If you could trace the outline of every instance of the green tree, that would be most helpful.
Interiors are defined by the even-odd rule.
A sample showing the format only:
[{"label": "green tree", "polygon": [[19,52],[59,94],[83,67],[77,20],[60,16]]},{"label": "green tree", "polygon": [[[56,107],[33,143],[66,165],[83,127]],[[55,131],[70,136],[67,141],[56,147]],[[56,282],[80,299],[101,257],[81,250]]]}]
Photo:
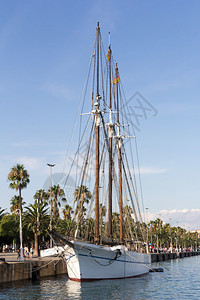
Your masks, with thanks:
[{"label": "green tree", "polygon": [[24,166],[19,164],[16,164],[18,165],[12,167],[11,170],[8,175],[8,179],[10,182],[9,187],[12,189],[16,189],[14,190],[19,191],[19,208],[22,212],[22,198],[21,193],[22,189],[26,188],[29,182],[30,182],[29,178],[29,174],[27,170],[25,170]]},{"label": "green tree", "polygon": [[0,236],[1,244],[3,243],[7,244],[11,244],[13,240],[17,241],[18,240],[19,232],[19,228],[14,215],[4,214],[1,219],[0,226]]},{"label": "green tree", "polygon": [[84,204],[88,204],[90,199],[92,198],[91,193],[86,186],[82,185],[76,189],[74,193],[74,202],[77,202],[75,213],[77,216],[79,220],[83,220],[84,214],[84,213],[86,210],[84,206]]},{"label": "green tree", "polygon": [[57,224],[56,231],[59,233],[69,237],[74,237],[75,227],[76,225],[74,220],[70,219],[59,219]]},{"label": "green tree", "polygon": [[100,212],[100,217],[101,223],[103,220],[103,219],[106,215],[107,210],[106,207],[101,204],[100,205],[100,209],[99,214]]},{"label": "green tree", "polygon": [[88,218],[83,226],[83,231],[85,232],[85,236],[86,240],[88,240],[92,242],[94,241],[94,219],[90,217],[91,218]]},{"label": "green tree", "polygon": [[62,206],[61,205],[61,201],[64,202],[66,202],[65,194],[63,189],[58,185],[55,185],[49,189],[47,193],[48,194],[48,198],[51,206],[50,219],[50,224],[51,222],[56,226],[57,226],[59,218],[59,211],[58,207]]},{"label": "green tree", "polygon": [[72,207],[70,205],[66,204],[63,209],[62,211],[64,219],[65,220],[60,219],[57,225],[57,226],[56,230],[60,233],[69,236],[73,236],[74,232],[75,222],[76,221],[72,220],[71,214],[72,216],[73,211]]},{"label": "green tree", "polygon": [[[19,196],[15,196],[17,195],[13,196],[11,200],[10,201],[11,206],[10,209],[11,213],[15,213],[15,211],[20,209],[20,202]],[[23,207],[24,204],[25,206],[25,202],[24,202],[21,203]],[[21,198],[21,202],[23,200],[22,196]]]},{"label": "green tree", "polygon": [[[23,222],[27,227],[27,228],[32,230],[34,235],[35,253],[36,254],[38,255],[37,251],[38,247],[38,233],[37,229],[38,229],[37,225],[38,204],[36,200],[34,204],[29,204],[29,206],[28,207],[24,207],[26,208],[26,212],[24,214]],[[40,231],[43,235],[48,226],[49,222],[49,217],[47,203],[45,202],[41,203],[40,203],[39,207],[40,213],[40,220],[39,218],[40,225]]]},{"label": "green tree", "polygon": [[123,208],[123,223],[124,233],[125,239],[133,239],[134,236],[133,235],[134,219],[133,221],[132,215],[133,211],[131,207],[127,205]]},{"label": "green tree", "polygon": [[9,187],[16,190],[17,191],[19,191],[19,201],[20,219],[20,258],[23,259],[23,250],[22,231],[22,198],[21,193],[22,189],[26,188],[30,180],[29,179],[29,174],[27,170],[25,170],[24,166],[19,164],[16,164],[18,165],[12,167],[11,170],[8,175],[8,179],[10,182]]},{"label": "green tree", "polygon": [[105,221],[104,219],[106,215],[107,210],[105,206],[101,204],[100,205],[99,213],[100,227],[100,236],[106,236],[105,232],[106,230],[105,225]]},{"label": "green tree", "polygon": [[39,200],[41,204],[42,203],[47,203],[48,197],[47,191],[46,193],[45,190],[41,189],[40,189],[38,190],[37,190],[34,196],[34,197],[35,200]]},{"label": "green tree", "polygon": [[71,206],[67,204],[63,207],[65,208],[62,210],[63,214],[65,220],[70,220],[71,219],[71,215],[73,212],[73,210]]},{"label": "green tree", "polygon": [[77,218],[77,227],[75,236],[76,235],[77,235],[79,229],[79,231],[81,237],[83,233],[83,229],[84,217],[86,211],[85,204],[88,204],[90,199],[92,198],[91,193],[86,186],[82,185],[78,187],[77,187],[74,193],[74,201],[76,204],[75,214]]},{"label": "green tree", "polygon": [[113,235],[113,239],[118,240],[120,237],[120,218],[119,213],[113,212],[112,215],[112,221]]}]

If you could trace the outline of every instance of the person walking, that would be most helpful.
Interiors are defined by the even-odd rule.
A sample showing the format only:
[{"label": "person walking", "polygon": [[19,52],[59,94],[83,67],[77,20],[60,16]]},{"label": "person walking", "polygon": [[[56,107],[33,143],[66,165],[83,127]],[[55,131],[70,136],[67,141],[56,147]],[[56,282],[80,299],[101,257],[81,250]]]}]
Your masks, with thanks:
[{"label": "person walking", "polygon": [[17,253],[18,254],[17,259],[21,258],[20,257],[20,248],[18,248]]},{"label": "person walking", "polygon": [[31,246],[30,251],[30,256],[32,259],[33,255],[33,248]]}]

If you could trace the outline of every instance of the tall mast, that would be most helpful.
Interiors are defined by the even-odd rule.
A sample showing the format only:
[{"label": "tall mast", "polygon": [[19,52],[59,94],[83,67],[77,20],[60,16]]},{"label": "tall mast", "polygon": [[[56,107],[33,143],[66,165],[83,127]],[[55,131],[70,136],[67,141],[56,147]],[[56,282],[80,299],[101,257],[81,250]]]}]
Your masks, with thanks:
[{"label": "tall mast", "polygon": [[[109,128],[108,126],[109,134],[109,177],[108,196],[108,234],[111,239],[112,237],[112,147],[113,149],[112,140],[112,132],[113,130],[112,125],[113,127],[112,120],[112,90],[111,71],[111,50],[110,41],[109,41],[109,45],[107,57],[108,57],[109,65],[109,96],[110,100],[109,107]],[[110,40],[110,32],[109,34],[109,38]]]},{"label": "tall mast", "polygon": [[96,35],[96,47],[97,63],[97,77],[96,96],[96,100],[95,105],[96,109],[95,120],[96,143],[96,178],[95,193],[96,197],[95,202],[95,243],[98,244],[100,239],[99,236],[99,127],[100,123],[99,116],[99,102],[100,98],[99,91],[99,35],[100,31],[99,22],[97,22]]},{"label": "tall mast", "polygon": [[120,243],[123,243],[123,207],[122,190],[122,165],[121,146],[122,146],[121,143],[120,131],[119,114],[119,108],[118,89],[118,82],[117,78],[118,74],[118,70],[117,63],[116,64],[115,72],[116,82],[116,89],[117,107],[117,118],[118,134],[117,132],[118,138],[118,155],[119,179],[119,201],[120,219]]}]

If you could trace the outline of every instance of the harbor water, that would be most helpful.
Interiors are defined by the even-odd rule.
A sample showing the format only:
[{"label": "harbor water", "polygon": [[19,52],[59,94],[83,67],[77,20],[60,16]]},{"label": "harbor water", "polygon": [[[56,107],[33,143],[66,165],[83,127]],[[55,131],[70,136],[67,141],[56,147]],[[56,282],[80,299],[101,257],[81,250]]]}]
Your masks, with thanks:
[{"label": "harbor water", "polygon": [[200,267],[200,256],[195,256],[182,259],[169,260],[164,262],[151,264],[153,268],[160,267],[164,268],[164,272],[160,273],[151,273],[145,276],[136,278],[117,280],[108,280],[80,283],[71,281],[65,276],[45,279],[33,282],[29,281],[11,283],[7,284],[2,284],[0,288],[0,299],[57,299],[55,300],[63,299],[118,299],[200,299]]}]

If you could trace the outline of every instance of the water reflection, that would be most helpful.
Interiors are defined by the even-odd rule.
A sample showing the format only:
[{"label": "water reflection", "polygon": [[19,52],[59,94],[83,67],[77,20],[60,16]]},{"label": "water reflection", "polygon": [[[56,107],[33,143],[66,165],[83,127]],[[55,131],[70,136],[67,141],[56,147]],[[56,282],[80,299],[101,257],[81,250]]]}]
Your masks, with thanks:
[{"label": "water reflection", "polygon": [[82,294],[81,287],[81,283],[79,282],[72,281],[68,279],[67,280],[67,281],[65,285],[65,293],[67,298],[70,299],[81,299],[81,292]]},{"label": "water reflection", "polygon": [[150,273],[149,275],[138,278],[119,280],[107,280],[82,283],[71,281],[65,276],[53,278],[49,278],[44,280],[33,282],[18,282],[6,284],[2,284],[0,287],[0,299],[21,299],[19,300],[52,299],[60,300],[71,299],[95,300],[108,299],[110,300],[115,299],[164,299],[200,299],[200,287],[198,283],[200,280],[200,271],[197,266],[200,264],[200,256],[188,258],[173,260],[155,264],[154,267],[164,267],[164,273]]},{"label": "water reflection", "polygon": [[145,276],[141,278],[122,279],[118,280],[108,280],[88,282],[81,283],[67,280],[66,285],[66,296],[70,299],[93,299],[91,300],[100,299],[133,299],[134,294],[138,296],[140,293],[144,293],[144,290],[149,290],[149,276]]}]

